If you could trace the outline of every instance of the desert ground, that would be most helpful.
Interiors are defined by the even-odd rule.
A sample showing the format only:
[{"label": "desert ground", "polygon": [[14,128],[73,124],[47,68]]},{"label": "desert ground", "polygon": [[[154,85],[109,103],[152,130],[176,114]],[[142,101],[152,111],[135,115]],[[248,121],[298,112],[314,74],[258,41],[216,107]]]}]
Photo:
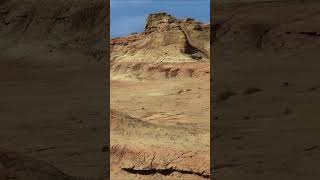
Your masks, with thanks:
[{"label": "desert ground", "polygon": [[[103,23],[105,18],[104,11],[105,6],[100,1],[40,1],[33,0],[27,1],[8,0],[0,2],[0,136],[0,180],[15,179],[31,180],[40,179],[75,179],[70,176],[89,177],[102,177],[105,171],[104,149],[106,116],[104,107],[106,91],[105,66],[101,57],[106,46],[102,46],[103,35],[99,36],[98,32],[104,32]],[[91,28],[93,24],[96,28]]]},{"label": "desert ground", "polygon": [[209,179],[210,175],[210,74],[209,52],[210,48],[209,40],[210,33],[209,26],[191,19],[181,22],[172,16],[164,13],[150,14],[146,21],[145,32],[138,34],[134,34],[123,37],[111,39],[111,59],[110,104],[111,110],[110,114],[111,167],[111,178],[115,180],[154,179],[160,180],[193,179]]},{"label": "desert ground", "polygon": [[320,2],[308,0],[304,1],[274,1],[264,2],[251,2],[216,3],[213,8],[215,16],[213,17],[215,36],[213,48],[214,74],[217,94],[214,117],[216,126],[215,131],[215,172],[214,176],[218,179],[246,180],[250,179],[254,180],[287,179],[295,180],[310,179],[318,179],[320,175],[318,168],[320,157],[319,148],[320,127],[318,106],[320,101],[319,80],[319,68],[320,16],[319,12]]}]

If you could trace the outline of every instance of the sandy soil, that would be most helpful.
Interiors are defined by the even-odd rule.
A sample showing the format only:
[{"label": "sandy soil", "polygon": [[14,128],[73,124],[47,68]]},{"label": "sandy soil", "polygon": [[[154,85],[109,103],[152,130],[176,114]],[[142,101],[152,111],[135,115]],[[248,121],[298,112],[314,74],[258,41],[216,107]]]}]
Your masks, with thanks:
[{"label": "sandy soil", "polygon": [[[110,85],[111,89],[111,108],[114,109],[114,113],[111,112],[111,142],[112,146],[111,155],[111,166],[112,164],[111,177],[118,179],[207,179],[210,173],[210,159],[209,155],[210,147],[210,130],[208,125],[210,116],[209,111],[210,106],[208,98],[210,94],[210,86],[207,78],[200,79],[190,78],[182,78],[143,80],[132,79],[120,80],[112,80]],[[121,117],[116,112],[124,114]],[[123,120],[120,124],[119,118]]]},{"label": "sandy soil", "polygon": [[215,70],[217,95],[217,107],[215,116],[216,122],[216,136],[215,140],[216,154],[216,179],[252,179],[256,180],[285,179],[297,180],[308,179],[316,179],[320,177],[318,169],[319,159],[319,125],[317,108],[319,103],[319,84],[318,71],[320,66],[318,61],[319,53],[319,36],[320,28],[319,24],[320,16],[318,10],[320,6],[318,1],[294,1],[274,1],[259,3],[237,3],[217,5],[215,9],[215,17],[216,37],[214,47]]}]

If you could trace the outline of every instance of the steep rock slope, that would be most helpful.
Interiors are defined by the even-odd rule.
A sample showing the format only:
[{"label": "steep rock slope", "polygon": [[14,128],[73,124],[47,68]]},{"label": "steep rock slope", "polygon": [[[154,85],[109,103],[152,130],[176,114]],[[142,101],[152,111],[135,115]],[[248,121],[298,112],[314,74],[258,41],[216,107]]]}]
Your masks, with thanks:
[{"label": "steep rock slope", "polygon": [[[190,18],[184,19],[178,19],[166,13],[156,13],[154,14],[150,14],[147,18],[144,32],[140,33],[134,33],[125,37],[115,38],[111,40],[111,69],[113,75],[121,73],[128,75],[129,71],[134,74],[130,77],[146,78],[142,76],[150,77],[155,76],[160,77],[156,74],[161,73],[165,78],[172,77],[190,77],[190,73],[199,74],[196,69],[192,68],[192,63],[204,63],[199,67],[208,66],[210,55],[210,26],[194,20]],[[182,65],[183,63],[187,63],[186,68],[182,69],[176,66],[178,64]]]},{"label": "steep rock slope", "polygon": [[210,30],[208,25],[197,22],[195,20],[191,19],[180,20],[166,13],[158,13],[154,14],[150,14],[147,19],[144,33],[130,35],[126,37],[116,38],[111,41],[111,45],[112,61],[123,62],[137,61],[144,62],[192,62],[196,60],[201,60],[208,61],[210,56],[209,49]]}]

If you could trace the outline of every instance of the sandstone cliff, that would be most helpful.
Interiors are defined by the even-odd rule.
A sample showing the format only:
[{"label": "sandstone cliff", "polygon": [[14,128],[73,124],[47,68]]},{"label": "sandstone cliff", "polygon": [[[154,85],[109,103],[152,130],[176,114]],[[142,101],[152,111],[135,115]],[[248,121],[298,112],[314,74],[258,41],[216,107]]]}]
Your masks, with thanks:
[{"label": "sandstone cliff", "polygon": [[156,13],[154,14],[150,14],[147,18],[144,32],[140,33],[136,33],[125,37],[117,38],[111,40],[111,61],[122,62],[184,62],[205,61],[209,61],[210,53],[210,29],[209,25],[198,22],[191,18],[183,19],[178,19],[166,13]]}]

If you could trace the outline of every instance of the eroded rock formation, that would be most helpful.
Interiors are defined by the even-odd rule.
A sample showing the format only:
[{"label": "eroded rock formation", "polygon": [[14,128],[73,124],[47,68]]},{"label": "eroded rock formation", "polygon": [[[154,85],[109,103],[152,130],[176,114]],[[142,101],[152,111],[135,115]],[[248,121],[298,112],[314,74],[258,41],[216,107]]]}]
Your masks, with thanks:
[{"label": "eroded rock formation", "polygon": [[196,21],[190,18],[184,19],[178,19],[166,13],[156,13],[154,14],[150,14],[147,19],[144,32],[119,38],[112,39],[111,42],[112,61],[123,61],[128,62],[132,61],[149,62],[191,62],[197,60],[209,61],[210,53],[210,27],[206,24]]}]

